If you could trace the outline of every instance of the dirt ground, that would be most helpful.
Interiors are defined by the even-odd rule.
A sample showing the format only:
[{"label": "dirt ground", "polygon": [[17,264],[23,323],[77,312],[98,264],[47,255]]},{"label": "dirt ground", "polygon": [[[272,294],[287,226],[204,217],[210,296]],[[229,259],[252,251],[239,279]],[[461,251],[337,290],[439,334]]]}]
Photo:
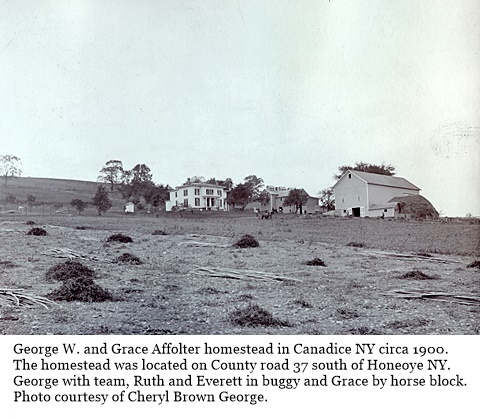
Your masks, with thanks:
[{"label": "dirt ground", "polygon": [[[466,266],[479,259],[480,224],[476,221],[404,221],[372,219],[330,219],[314,216],[279,215],[270,220],[257,219],[253,214],[204,213],[162,214],[158,216],[34,216],[30,218],[6,215],[0,218],[0,290],[19,290],[24,294],[44,296],[60,287],[60,283],[45,279],[48,269],[69,259],[58,257],[68,252],[83,256],[76,259],[96,272],[95,283],[112,293],[116,300],[105,302],[60,301],[46,309],[38,304],[21,304],[17,306],[0,294],[0,334],[138,334],[309,334],[324,335],[347,334],[480,334],[480,269]],[[271,313],[277,325],[254,326],[234,325],[232,316],[237,309],[248,309],[255,305]],[[233,244],[244,234],[250,234],[260,242],[257,248],[235,248]],[[137,256],[143,265],[115,262],[124,252]],[[107,242],[108,236],[119,233],[131,236],[133,243]],[[33,226],[47,230],[47,236],[26,235]],[[316,258],[321,259],[326,266],[305,264]],[[417,273],[404,276],[417,270],[432,278],[424,281]],[[218,278],[208,274],[222,268]],[[226,277],[231,270],[238,274],[234,277]],[[36,224],[27,225],[28,219]]]}]

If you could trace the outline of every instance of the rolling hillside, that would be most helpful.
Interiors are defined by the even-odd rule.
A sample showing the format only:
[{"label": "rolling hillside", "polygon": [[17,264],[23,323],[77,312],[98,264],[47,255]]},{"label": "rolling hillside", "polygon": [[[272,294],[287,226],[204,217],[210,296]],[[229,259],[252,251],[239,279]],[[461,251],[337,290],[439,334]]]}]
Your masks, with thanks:
[{"label": "rolling hillside", "polygon": [[[19,177],[8,181],[7,186],[0,184],[0,202],[4,203],[6,196],[11,195],[15,196],[19,202],[26,202],[28,194],[36,197],[35,204],[70,203],[72,199],[80,199],[86,202],[90,202],[95,194],[99,183],[95,182],[61,179],[24,177]],[[108,193],[114,208],[121,208],[124,204],[124,200],[119,192]]]}]

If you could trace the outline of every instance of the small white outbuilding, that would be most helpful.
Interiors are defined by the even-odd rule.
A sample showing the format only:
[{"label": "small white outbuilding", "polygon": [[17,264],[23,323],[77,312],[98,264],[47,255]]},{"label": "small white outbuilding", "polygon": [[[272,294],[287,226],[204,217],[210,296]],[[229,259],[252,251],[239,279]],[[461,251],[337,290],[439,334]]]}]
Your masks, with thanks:
[{"label": "small white outbuilding", "polygon": [[128,202],[125,206],[125,213],[134,213],[135,210],[135,206],[133,202]]}]

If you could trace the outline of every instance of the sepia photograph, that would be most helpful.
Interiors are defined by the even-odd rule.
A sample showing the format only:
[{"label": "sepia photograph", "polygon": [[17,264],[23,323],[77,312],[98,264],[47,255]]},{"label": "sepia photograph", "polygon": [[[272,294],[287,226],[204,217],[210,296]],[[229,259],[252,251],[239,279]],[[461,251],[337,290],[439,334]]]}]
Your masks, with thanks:
[{"label": "sepia photograph", "polygon": [[0,0],[0,335],[182,335],[480,335],[480,53],[480,5],[477,1],[223,0],[70,0]]}]

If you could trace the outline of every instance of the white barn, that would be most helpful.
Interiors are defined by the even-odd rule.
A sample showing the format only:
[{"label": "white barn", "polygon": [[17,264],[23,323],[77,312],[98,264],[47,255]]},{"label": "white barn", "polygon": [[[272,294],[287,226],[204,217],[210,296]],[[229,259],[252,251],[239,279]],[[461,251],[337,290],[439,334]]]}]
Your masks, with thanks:
[{"label": "white barn", "polygon": [[400,197],[414,195],[419,195],[420,189],[412,183],[401,177],[362,172],[353,170],[347,170],[333,187],[335,196],[335,208],[343,216],[366,217],[394,217],[396,212],[396,203],[392,201],[395,197]]}]

